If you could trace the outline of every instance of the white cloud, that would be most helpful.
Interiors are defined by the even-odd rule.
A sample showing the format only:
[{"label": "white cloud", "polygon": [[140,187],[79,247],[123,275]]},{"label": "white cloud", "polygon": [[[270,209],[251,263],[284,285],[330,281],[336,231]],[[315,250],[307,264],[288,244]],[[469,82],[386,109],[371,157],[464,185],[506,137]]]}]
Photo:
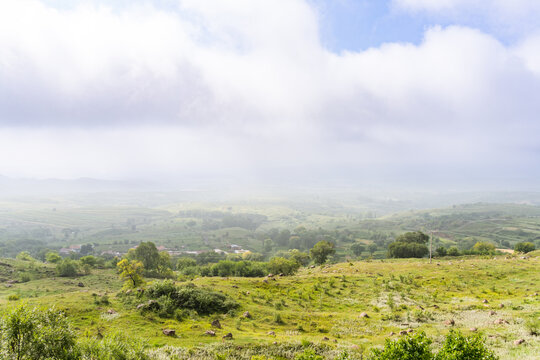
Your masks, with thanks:
[{"label": "white cloud", "polygon": [[[518,46],[506,46],[489,34],[461,26],[428,29],[421,45],[389,44],[362,52],[331,53],[320,44],[317,13],[303,0],[181,1],[177,12],[141,4],[120,8],[87,5],[61,10],[46,6],[36,0],[0,1],[0,171],[8,175],[41,176],[147,177],[193,173],[223,173],[241,176],[266,174],[273,169],[327,172],[370,173],[376,168],[446,167],[492,171],[502,163],[523,167],[535,165],[539,128],[536,116],[540,109],[535,97],[540,85],[540,42],[536,36],[524,37]],[[422,2],[401,0],[401,5],[420,10]],[[447,6],[459,6],[457,2],[446,1]]]}]

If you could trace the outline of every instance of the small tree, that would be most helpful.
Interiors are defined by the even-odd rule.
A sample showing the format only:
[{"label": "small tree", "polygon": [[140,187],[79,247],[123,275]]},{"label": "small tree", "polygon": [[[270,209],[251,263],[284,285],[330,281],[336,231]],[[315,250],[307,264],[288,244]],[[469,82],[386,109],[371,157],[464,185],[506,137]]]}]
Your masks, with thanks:
[{"label": "small tree", "polygon": [[51,263],[57,263],[62,260],[62,258],[58,253],[51,251],[46,254],[45,257],[46,262]]},{"label": "small tree", "polygon": [[464,336],[458,331],[451,330],[449,334],[447,335],[443,346],[435,357],[435,360],[496,360],[497,358],[492,351],[486,347],[482,338],[479,334],[468,337]]},{"label": "small tree", "polygon": [[473,247],[473,251],[479,254],[486,255],[493,253],[495,250],[495,245],[492,244],[487,242],[477,242]]},{"label": "small tree", "polygon": [[311,259],[312,258],[316,264],[320,265],[326,262],[327,258],[335,253],[335,248],[334,244],[327,241],[321,241],[316,243],[314,247],[310,250]]},{"label": "small tree", "polygon": [[286,275],[291,275],[295,273],[299,268],[300,264],[295,261],[291,259],[287,259],[280,257],[273,257],[268,263],[268,270],[273,273],[276,274],[282,273]]},{"label": "small tree", "polygon": [[363,244],[359,243],[355,243],[351,245],[351,249],[353,253],[355,256],[359,256],[365,251],[365,247]]},{"label": "small tree", "polygon": [[442,257],[447,255],[447,251],[446,248],[445,248],[441,246],[440,248],[439,246],[436,250],[437,255]]},{"label": "small tree", "polygon": [[533,243],[529,242],[520,242],[522,243],[517,243],[514,248],[514,250],[518,252],[527,253],[535,250],[535,246]]},{"label": "small tree", "polygon": [[63,313],[53,309],[43,310],[35,308],[30,308],[23,304],[16,308],[5,312],[0,318],[0,358],[5,359],[28,360],[37,360],[54,359],[61,360],[76,359],[75,334]]},{"label": "small tree", "polygon": [[460,254],[460,252],[458,248],[454,246],[448,249],[447,254],[449,256],[459,256]]},{"label": "small tree", "polygon": [[64,260],[58,263],[56,267],[56,270],[59,276],[66,277],[72,277],[77,276],[79,267],[76,261],[69,259],[64,259]]},{"label": "small tree", "polygon": [[124,259],[117,263],[117,269],[121,278],[125,280],[124,286],[136,288],[144,283],[142,275],[144,268],[142,262],[132,260]]},{"label": "small tree", "polygon": [[433,360],[433,355],[430,349],[431,340],[422,331],[414,335],[408,335],[396,341],[394,341],[387,339],[384,347],[382,350],[378,349],[372,350],[372,355],[368,358],[371,360]]},{"label": "small tree", "polygon": [[289,250],[288,254],[290,257],[290,259],[295,261],[302,266],[306,266],[309,264],[310,260],[310,255],[305,252],[300,251],[297,249],[291,249],[293,250]]}]

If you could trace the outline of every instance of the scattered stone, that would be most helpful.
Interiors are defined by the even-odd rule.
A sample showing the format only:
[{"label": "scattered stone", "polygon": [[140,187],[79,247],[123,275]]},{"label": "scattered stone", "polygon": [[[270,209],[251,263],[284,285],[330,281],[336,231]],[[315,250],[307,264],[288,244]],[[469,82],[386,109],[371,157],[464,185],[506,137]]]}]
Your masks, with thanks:
[{"label": "scattered stone", "polygon": [[504,308],[505,307],[504,304],[500,304],[499,307],[500,308]]},{"label": "scattered stone", "polygon": [[363,312],[360,314],[360,318],[370,318],[370,317],[367,313]]},{"label": "scattered stone", "polygon": [[490,302],[486,299],[484,299],[483,298],[482,303],[486,304]]},{"label": "scattered stone", "polygon": [[403,330],[399,332],[399,335],[406,335],[407,334],[407,330]]},{"label": "scattered stone", "polygon": [[232,285],[232,288],[234,288],[238,289],[239,287],[236,285]]},{"label": "scattered stone", "polygon": [[514,341],[514,345],[520,345],[526,341],[523,339],[519,339]]},{"label": "scattered stone", "polygon": [[393,336],[396,334],[393,332],[394,331],[390,332],[389,336]]},{"label": "scattered stone", "polygon": [[331,340],[329,338],[325,336],[326,337],[323,337],[322,341],[326,341]]},{"label": "scattered stone", "polygon": [[279,275],[280,277],[284,277],[286,275],[284,273],[280,273]]},{"label": "scattered stone", "polygon": [[146,304],[142,303],[138,305],[137,305],[136,309],[139,310],[143,308]]},{"label": "scattered stone", "polygon": [[532,295],[534,296],[538,296],[538,293],[536,292]]},{"label": "scattered stone", "polygon": [[112,314],[116,314],[117,312],[113,309],[108,309],[107,312],[107,314],[112,315]]},{"label": "scattered stone", "polygon": [[440,263],[435,264],[438,266],[440,266]]},{"label": "scattered stone", "polygon": [[215,331],[210,330],[206,330],[208,331],[205,331],[204,335],[211,336],[213,337],[217,335],[216,334]]},{"label": "scattered stone", "polygon": [[221,329],[222,327],[219,320],[217,319],[216,319],[212,321],[211,326],[215,328]]},{"label": "scattered stone", "polygon": [[453,319],[448,319],[450,320],[446,320],[445,323],[446,326],[454,326],[455,324],[455,320]]},{"label": "scattered stone", "polygon": [[473,327],[469,329],[471,330],[469,331],[473,332],[477,332],[478,329],[475,327]]},{"label": "scattered stone", "polygon": [[417,308],[421,310],[425,310],[424,309],[421,305],[417,305]]},{"label": "scattered stone", "polygon": [[415,331],[413,329],[409,329],[408,328],[407,333],[412,333]]},{"label": "scattered stone", "polygon": [[232,333],[228,332],[230,333],[228,333],[221,338],[223,339],[233,339],[233,337]]},{"label": "scattered stone", "polygon": [[274,274],[271,273],[266,276],[269,278],[275,277],[274,276]]},{"label": "scattered stone", "polygon": [[434,306],[433,304],[433,308],[438,309],[439,309],[439,306],[435,304]]},{"label": "scattered stone", "polygon": [[267,284],[268,284],[268,279],[264,278],[266,279],[263,279],[263,282]]},{"label": "scattered stone", "polygon": [[171,329],[165,329],[162,331],[164,335],[173,337],[176,336],[175,330]]},{"label": "scattered stone", "polygon": [[275,336],[275,332],[274,331],[270,331],[266,334],[270,336]]},{"label": "scattered stone", "polygon": [[337,339],[334,339],[333,342],[336,343],[338,342]]},{"label": "scattered stone", "polygon": [[276,341],[275,341],[271,344],[276,345],[279,343]]},{"label": "scattered stone", "polygon": [[496,315],[496,312],[493,310],[492,309],[489,313],[491,316]]},{"label": "scattered stone", "polygon": [[503,319],[498,319],[494,321],[494,324],[500,325],[503,324],[509,324],[508,321],[507,321]]},{"label": "scattered stone", "polygon": [[314,269],[315,267],[315,265],[311,265],[310,268],[310,269]]},{"label": "scattered stone", "polygon": [[7,288],[11,288],[14,286],[11,284],[5,284],[5,287]]},{"label": "scattered stone", "polygon": [[81,282],[79,282],[78,285],[78,287],[84,287],[85,285]]},{"label": "scattered stone", "polygon": [[250,315],[249,311],[245,311],[247,312],[244,312],[242,316],[245,318],[252,318],[251,313]]},{"label": "scattered stone", "polygon": [[359,346],[357,345],[351,345],[350,349],[351,348],[353,350],[358,350],[359,348]]}]

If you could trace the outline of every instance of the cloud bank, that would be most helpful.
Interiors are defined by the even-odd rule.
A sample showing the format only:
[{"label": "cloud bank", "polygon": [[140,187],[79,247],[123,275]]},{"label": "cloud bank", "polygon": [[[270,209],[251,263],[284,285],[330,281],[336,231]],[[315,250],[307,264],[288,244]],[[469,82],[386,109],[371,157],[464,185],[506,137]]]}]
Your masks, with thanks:
[{"label": "cloud bank", "polygon": [[[540,110],[540,35],[524,34],[513,44],[502,44],[495,35],[460,25],[428,28],[420,45],[389,43],[361,52],[332,52],[321,45],[318,12],[304,0],[181,1],[172,8],[142,2],[117,8],[90,2],[62,9],[34,0],[0,1],[0,171],[6,175],[48,177],[152,178],[161,177],[180,178],[187,175],[229,176],[259,180],[276,177],[359,179],[413,179],[429,176],[465,181],[470,177],[503,182],[518,178],[533,180],[538,177],[540,124],[536,117]],[[395,0],[396,5],[414,11],[465,11],[463,1],[428,2],[419,0]],[[509,12],[506,22],[515,22],[523,11],[537,11],[533,2],[520,1],[513,13],[505,7],[508,2],[495,2],[494,14]],[[477,1],[478,9],[488,3]]]}]

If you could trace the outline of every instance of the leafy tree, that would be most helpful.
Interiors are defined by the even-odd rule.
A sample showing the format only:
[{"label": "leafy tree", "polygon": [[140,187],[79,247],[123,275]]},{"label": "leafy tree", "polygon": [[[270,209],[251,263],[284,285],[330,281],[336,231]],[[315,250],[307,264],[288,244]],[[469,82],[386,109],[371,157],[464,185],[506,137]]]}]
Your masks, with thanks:
[{"label": "leafy tree", "polygon": [[441,246],[440,248],[439,246],[436,250],[437,255],[442,257],[447,255],[447,251],[446,248],[445,248]]},{"label": "leafy tree", "polygon": [[363,244],[359,243],[355,243],[351,245],[351,249],[353,253],[355,256],[359,256],[365,251],[365,247]]},{"label": "leafy tree", "polygon": [[180,257],[176,262],[176,269],[181,271],[189,267],[193,267],[197,265],[197,263],[193,258],[187,257]]},{"label": "leafy tree", "polygon": [[71,259],[65,259],[56,264],[56,270],[59,276],[66,277],[72,277],[77,276],[78,272],[78,263],[75,261]]},{"label": "leafy tree", "polygon": [[53,308],[45,310],[34,308],[30,308],[23,304],[16,308],[6,311],[0,318],[0,359],[33,360],[43,360],[47,359],[68,360],[79,358],[76,352],[75,334],[63,313],[58,311]]},{"label": "leafy tree", "polygon": [[396,341],[387,339],[384,347],[382,350],[378,349],[372,350],[372,355],[368,358],[371,360],[433,360],[433,355],[430,349],[431,340],[422,331],[413,335],[408,335],[403,337]]},{"label": "leafy tree", "polygon": [[492,244],[487,242],[477,242],[473,247],[473,251],[479,254],[487,255],[493,253],[495,250],[495,245]]},{"label": "leafy tree", "polygon": [[394,240],[397,242],[414,243],[423,244],[427,244],[429,240],[429,236],[426,234],[420,231],[415,231],[417,232],[408,232],[400,235]]},{"label": "leafy tree", "polygon": [[19,253],[18,253],[16,257],[16,259],[24,261],[33,261],[34,259],[27,251],[23,251]]},{"label": "leafy tree", "polygon": [[303,252],[297,249],[291,249],[293,250],[289,250],[288,255],[290,259],[296,261],[299,265],[303,266],[307,266],[309,264],[310,260],[310,255],[305,252]]},{"label": "leafy tree", "polygon": [[468,337],[464,336],[458,331],[451,330],[449,334],[448,334],[442,347],[434,359],[437,360],[496,360],[497,358],[492,351],[487,348],[482,337],[478,334]]},{"label": "leafy tree", "polygon": [[368,250],[371,255],[373,255],[376,250],[377,252],[377,248],[378,248],[376,244],[374,243],[372,243],[368,245]]},{"label": "leafy tree", "polygon": [[159,267],[160,259],[159,253],[154,243],[150,242],[141,242],[136,249],[130,252],[128,258],[140,261],[143,265],[145,270],[155,270]]},{"label": "leafy tree", "polygon": [[313,259],[316,264],[320,265],[326,262],[327,258],[335,253],[335,248],[334,244],[324,240],[317,242],[314,246],[310,251],[311,258]]},{"label": "leafy tree", "polygon": [[85,244],[87,245],[82,245],[80,250],[80,254],[83,255],[91,254],[93,251],[93,245],[91,244]]},{"label": "leafy tree", "polygon": [[460,254],[460,252],[458,248],[454,246],[448,249],[447,254],[449,256],[459,256]]},{"label": "leafy tree", "polygon": [[426,245],[417,243],[393,242],[388,247],[388,256],[392,258],[421,258],[428,254],[429,251]]},{"label": "leafy tree", "polygon": [[91,255],[86,256],[82,257],[78,260],[84,265],[87,265],[91,267],[95,267],[97,263],[97,258]]},{"label": "leafy tree", "polygon": [[251,261],[262,261],[264,258],[264,254],[248,251],[242,255],[242,259],[244,260]]},{"label": "leafy tree", "polygon": [[45,256],[45,260],[49,263],[57,263],[62,260],[62,258],[58,253],[54,252],[50,251],[52,252],[48,252]]},{"label": "leafy tree", "polygon": [[300,264],[294,260],[290,259],[286,259],[281,257],[272,257],[268,263],[268,270],[272,273],[277,274],[282,273],[286,275],[291,275],[295,273],[300,268]]},{"label": "leafy tree", "polygon": [[126,259],[122,259],[121,261],[117,263],[117,269],[121,278],[125,279],[125,286],[134,288],[139,286],[144,283],[142,275],[144,268],[143,263],[139,261],[130,260]]},{"label": "leafy tree", "polygon": [[518,252],[527,253],[535,250],[535,246],[533,243],[529,242],[520,242],[515,245],[514,250]]}]

